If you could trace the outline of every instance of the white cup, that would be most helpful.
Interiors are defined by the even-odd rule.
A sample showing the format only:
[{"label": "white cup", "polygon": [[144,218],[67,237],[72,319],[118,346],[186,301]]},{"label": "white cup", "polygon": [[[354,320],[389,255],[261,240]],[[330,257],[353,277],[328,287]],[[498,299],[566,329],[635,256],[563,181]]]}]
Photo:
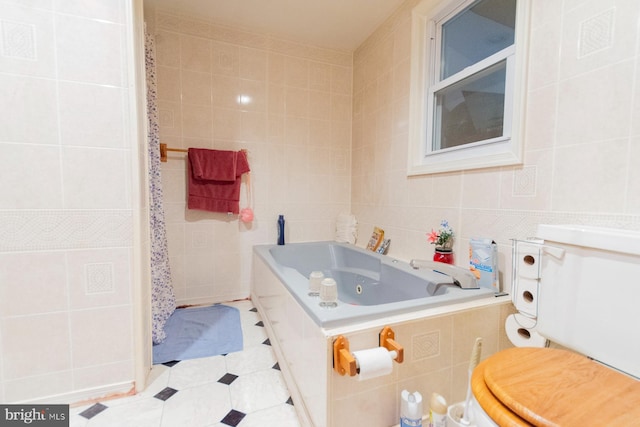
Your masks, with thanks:
[{"label": "white cup", "polygon": [[320,306],[326,308],[333,308],[337,307],[338,295],[337,284],[335,280],[331,278],[326,278],[322,280],[320,290]]},{"label": "white cup", "polygon": [[321,287],[321,283],[324,278],[324,274],[320,271],[311,271],[309,278],[309,290],[308,295],[314,297],[319,296]]}]

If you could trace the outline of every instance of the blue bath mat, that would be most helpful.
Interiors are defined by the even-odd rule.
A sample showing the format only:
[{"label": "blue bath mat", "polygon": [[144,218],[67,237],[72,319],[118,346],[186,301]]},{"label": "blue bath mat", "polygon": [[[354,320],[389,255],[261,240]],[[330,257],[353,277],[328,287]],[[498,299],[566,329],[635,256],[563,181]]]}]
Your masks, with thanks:
[{"label": "blue bath mat", "polygon": [[153,363],[157,364],[177,360],[182,360],[205,357],[240,351],[243,347],[242,331],[239,311],[235,308],[218,304],[213,306],[176,309],[166,322],[165,329],[167,337],[162,343],[153,346]]}]

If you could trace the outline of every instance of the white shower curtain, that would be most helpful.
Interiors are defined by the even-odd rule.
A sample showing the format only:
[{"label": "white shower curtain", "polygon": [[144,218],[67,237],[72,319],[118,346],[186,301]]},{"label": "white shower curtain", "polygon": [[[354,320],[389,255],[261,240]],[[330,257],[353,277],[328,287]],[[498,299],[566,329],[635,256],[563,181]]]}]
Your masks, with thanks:
[{"label": "white shower curtain", "polygon": [[145,25],[145,46],[147,97],[149,168],[150,202],[151,254],[152,302],[152,338],[154,345],[162,342],[166,337],[164,329],[165,323],[176,307],[175,295],[172,286],[165,226],[160,164],[160,155],[159,124],[157,106],[155,55],[155,42],[153,37],[146,32]]}]

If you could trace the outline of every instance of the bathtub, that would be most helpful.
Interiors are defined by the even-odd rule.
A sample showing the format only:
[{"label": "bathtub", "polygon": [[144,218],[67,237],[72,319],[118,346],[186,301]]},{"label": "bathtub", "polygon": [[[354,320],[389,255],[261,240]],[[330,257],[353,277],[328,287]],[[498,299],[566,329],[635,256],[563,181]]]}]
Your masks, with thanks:
[{"label": "bathtub", "polygon": [[[454,284],[451,277],[432,270],[414,269],[404,262],[350,245],[333,242],[312,242],[310,243],[296,243],[282,246],[274,245],[255,246],[254,251],[269,267],[318,326],[325,327],[335,327],[412,311],[493,296],[495,291],[486,288],[474,289],[462,289]],[[322,271],[325,277],[334,278],[338,285],[338,307],[329,309],[320,307],[318,298],[308,296],[308,277],[313,270]]]},{"label": "bathtub", "polygon": [[[456,328],[461,328],[460,335],[492,336],[495,344],[485,342],[483,357],[500,349],[497,337],[511,306],[509,297],[496,297],[492,289],[462,289],[454,284],[449,276],[427,269],[413,269],[408,263],[350,245],[333,242],[290,243],[284,246],[266,245],[254,246],[251,297],[263,318],[264,324],[302,424],[319,426],[360,425],[392,425],[398,422],[398,397],[406,380],[431,374],[434,367],[449,365],[449,387],[454,383],[453,365],[459,362],[454,354]],[[349,339],[352,351],[378,346],[378,333],[383,326],[393,326],[398,342],[405,347],[405,362],[395,367],[393,375],[364,381],[337,374],[333,369],[333,341],[341,335]],[[334,308],[320,308],[319,298],[308,296],[308,276],[314,270],[322,271],[326,277],[333,277],[338,285],[338,306]],[[465,391],[462,383],[451,395],[463,400]],[[468,365],[473,340],[469,339],[468,349],[462,357]],[[349,405],[361,407],[359,417],[349,420],[355,413]],[[389,395],[381,400],[381,385]],[[462,326],[464,322],[477,317],[478,321]],[[429,388],[420,391],[428,397]],[[373,403],[375,408],[362,409]],[[460,375],[466,377],[466,369]]]}]

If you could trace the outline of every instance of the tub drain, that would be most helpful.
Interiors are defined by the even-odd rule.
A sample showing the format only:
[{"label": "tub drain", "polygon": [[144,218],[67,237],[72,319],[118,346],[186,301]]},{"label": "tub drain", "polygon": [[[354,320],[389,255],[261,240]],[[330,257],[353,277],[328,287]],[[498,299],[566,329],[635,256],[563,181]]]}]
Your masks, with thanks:
[{"label": "tub drain", "polygon": [[358,284],[357,286],[356,284],[356,292],[359,296],[361,293],[362,295],[363,289],[362,285]]}]

